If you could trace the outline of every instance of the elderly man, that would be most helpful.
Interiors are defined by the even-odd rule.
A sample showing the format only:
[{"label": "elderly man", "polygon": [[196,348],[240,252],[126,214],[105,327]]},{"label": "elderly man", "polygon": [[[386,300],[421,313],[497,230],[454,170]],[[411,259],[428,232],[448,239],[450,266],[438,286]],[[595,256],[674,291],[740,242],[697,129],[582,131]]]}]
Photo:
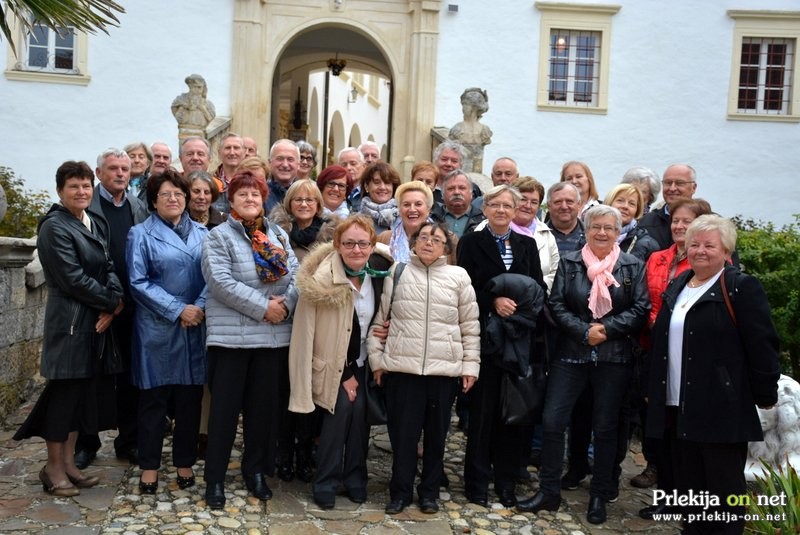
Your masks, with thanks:
[{"label": "elderly man", "polygon": [[269,158],[270,170],[270,176],[268,180],[269,195],[265,203],[265,210],[268,214],[272,208],[277,205],[282,204],[288,189],[296,179],[299,162],[300,154],[297,144],[293,141],[288,139],[280,139],[271,145]]},{"label": "elderly man", "polygon": [[464,234],[473,230],[484,218],[483,212],[471,205],[472,197],[472,184],[470,179],[463,171],[456,169],[444,177],[442,185],[444,192],[444,204],[439,204],[434,207],[431,214],[434,219],[446,222],[453,233],[460,238]]},{"label": "elderly man", "polygon": [[624,174],[620,182],[635,185],[640,191],[643,197],[645,206],[644,213],[648,213],[652,204],[656,199],[661,191],[660,179],[653,169],[641,166],[636,166],[627,170]]},{"label": "elderly man", "polygon": [[555,237],[560,257],[566,253],[580,249],[585,245],[585,236],[582,222],[578,218],[580,206],[580,192],[571,182],[558,182],[548,189],[548,205],[549,225]]},{"label": "elderly man", "polygon": [[234,172],[245,156],[245,152],[244,143],[242,137],[234,133],[228,133],[222,139],[218,151],[218,155],[220,164],[214,173],[214,177],[220,192],[218,199],[214,202],[213,206],[225,214],[230,213],[230,205],[227,195],[228,186],[233,176]]},{"label": "elderly man", "polygon": [[373,141],[366,141],[360,145],[359,144],[358,150],[362,155],[366,166],[381,160],[380,151],[378,144]]},{"label": "elderly man", "polygon": [[645,228],[648,232],[659,244],[662,249],[668,248],[673,242],[670,226],[669,203],[681,197],[692,198],[697,188],[695,169],[687,164],[672,164],[665,169],[662,179],[664,206],[656,210],[650,210],[640,221],[639,226]]},{"label": "elderly man", "polygon": [[[503,184],[510,185],[519,177],[518,167],[515,161],[509,157],[500,157],[493,163],[491,177],[494,186]],[[477,208],[482,210],[483,204],[482,196],[473,200],[472,204]]]},{"label": "elderly man", "polygon": [[[115,271],[125,290],[124,309],[113,321],[111,327],[118,351],[126,368],[125,372],[106,382],[107,388],[101,388],[110,398],[101,400],[101,406],[116,404],[117,425],[119,433],[114,442],[117,457],[128,460],[135,465],[138,461],[137,442],[138,391],[132,384],[128,374],[132,333],[133,303],[129,291],[129,281],[125,256],[125,246],[128,232],[133,225],[140,223],[148,217],[146,205],[135,196],[126,194],[130,177],[130,159],[126,152],[111,147],[98,156],[96,172],[99,182],[95,188],[91,203],[91,211],[105,218],[110,229],[109,242],[109,253],[115,265]],[[82,469],[90,464],[100,446],[98,435],[79,434],[74,455],[75,465]]]},{"label": "elderly man", "polygon": [[184,139],[181,143],[179,153],[179,157],[185,177],[192,171],[199,171],[208,172],[210,153],[210,146],[206,139],[196,136],[192,136]]},{"label": "elderly man", "polygon": [[160,142],[156,142],[151,145],[151,151],[153,155],[153,162],[150,171],[150,176],[154,176],[162,174],[172,163],[172,152],[170,148],[166,143]]},{"label": "elderly man", "polygon": [[255,140],[251,137],[242,137],[244,147],[245,151],[245,158],[258,156],[258,148]]},{"label": "elderly man", "polygon": [[360,180],[361,174],[366,166],[366,162],[363,154],[357,149],[353,147],[345,147],[338,153],[337,160],[338,164],[346,169],[353,187],[347,199],[351,212],[355,213],[360,210],[362,192],[360,186]]}]

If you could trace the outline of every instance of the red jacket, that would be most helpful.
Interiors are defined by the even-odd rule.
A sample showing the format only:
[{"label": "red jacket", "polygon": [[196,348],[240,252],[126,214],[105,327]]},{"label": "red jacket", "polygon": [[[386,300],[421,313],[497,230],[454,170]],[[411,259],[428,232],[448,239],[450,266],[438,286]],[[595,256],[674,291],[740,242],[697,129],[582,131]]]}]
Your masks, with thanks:
[{"label": "red jacket", "polygon": [[662,304],[662,294],[667,287],[669,281],[690,268],[688,260],[685,256],[678,262],[674,273],[670,274],[673,262],[677,253],[677,245],[673,244],[669,248],[652,253],[647,262],[646,267],[646,275],[651,304],[648,326],[654,323]]}]

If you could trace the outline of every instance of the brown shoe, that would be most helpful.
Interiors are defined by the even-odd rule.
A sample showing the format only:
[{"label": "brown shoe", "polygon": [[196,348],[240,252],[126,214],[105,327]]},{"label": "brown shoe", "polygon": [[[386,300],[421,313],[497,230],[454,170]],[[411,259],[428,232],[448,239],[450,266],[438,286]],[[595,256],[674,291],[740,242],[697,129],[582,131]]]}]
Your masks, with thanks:
[{"label": "brown shoe", "polygon": [[649,462],[644,470],[644,471],[630,480],[631,485],[637,488],[648,488],[654,486],[657,482],[657,470],[655,465]]},{"label": "brown shoe", "polygon": [[68,474],[66,475],[70,481],[76,487],[80,489],[90,488],[96,486],[100,481],[99,477],[95,476],[83,476],[80,478],[76,478]]},{"label": "brown shoe", "polygon": [[39,478],[45,492],[51,495],[59,497],[68,497],[80,495],[80,490],[67,481],[60,482],[57,486],[52,482],[46,472],[44,466],[39,473]]}]

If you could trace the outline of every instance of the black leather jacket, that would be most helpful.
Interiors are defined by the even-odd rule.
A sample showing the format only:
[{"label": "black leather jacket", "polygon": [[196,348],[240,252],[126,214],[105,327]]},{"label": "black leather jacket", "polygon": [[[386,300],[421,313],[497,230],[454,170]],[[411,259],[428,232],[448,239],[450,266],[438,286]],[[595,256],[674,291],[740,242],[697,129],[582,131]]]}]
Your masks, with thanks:
[{"label": "black leather jacket", "polygon": [[[589,280],[580,250],[561,256],[549,301],[551,313],[559,329],[555,358],[572,362],[603,362],[626,363],[632,361],[634,349],[639,332],[646,322],[650,304],[643,263],[635,257],[626,253],[621,253],[612,273],[615,279],[620,283],[620,287],[610,286],[609,291],[612,298],[612,310],[599,320],[593,318],[588,306],[588,300],[592,284]],[[586,334],[592,322],[600,322],[605,326],[607,341],[592,348],[585,340]]]},{"label": "black leather jacket", "polygon": [[97,233],[91,232],[61,205],[55,203],[40,223],[37,242],[38,252],[48,289],[48,299],[46,304],[41,362],[41,375],[49,379],[87,378],[98,374],[99,358],[94,327],[100,311],[113,312],[123,297],[122,285],[115,274],[107,245],[108,227],[103,217],[87,209]]}]

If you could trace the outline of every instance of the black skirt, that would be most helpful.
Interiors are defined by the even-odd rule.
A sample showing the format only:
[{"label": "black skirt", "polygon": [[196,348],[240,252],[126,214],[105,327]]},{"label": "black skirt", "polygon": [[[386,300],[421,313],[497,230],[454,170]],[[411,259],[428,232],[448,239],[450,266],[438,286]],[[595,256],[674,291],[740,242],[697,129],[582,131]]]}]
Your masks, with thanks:
[{"label": "black skirt", "polygon": [[[101,376],[89,378],[49,380],[32,410],[13,438],[19,440],[34,437],[40,437],[49,442],[65,442],[70,432],[76,431],[96,435],[99,431],[115,428],[115,404],[106,402],[114,399],[114,376]],[[106,399],[103,404],[98,403],[98,399]]]}]

